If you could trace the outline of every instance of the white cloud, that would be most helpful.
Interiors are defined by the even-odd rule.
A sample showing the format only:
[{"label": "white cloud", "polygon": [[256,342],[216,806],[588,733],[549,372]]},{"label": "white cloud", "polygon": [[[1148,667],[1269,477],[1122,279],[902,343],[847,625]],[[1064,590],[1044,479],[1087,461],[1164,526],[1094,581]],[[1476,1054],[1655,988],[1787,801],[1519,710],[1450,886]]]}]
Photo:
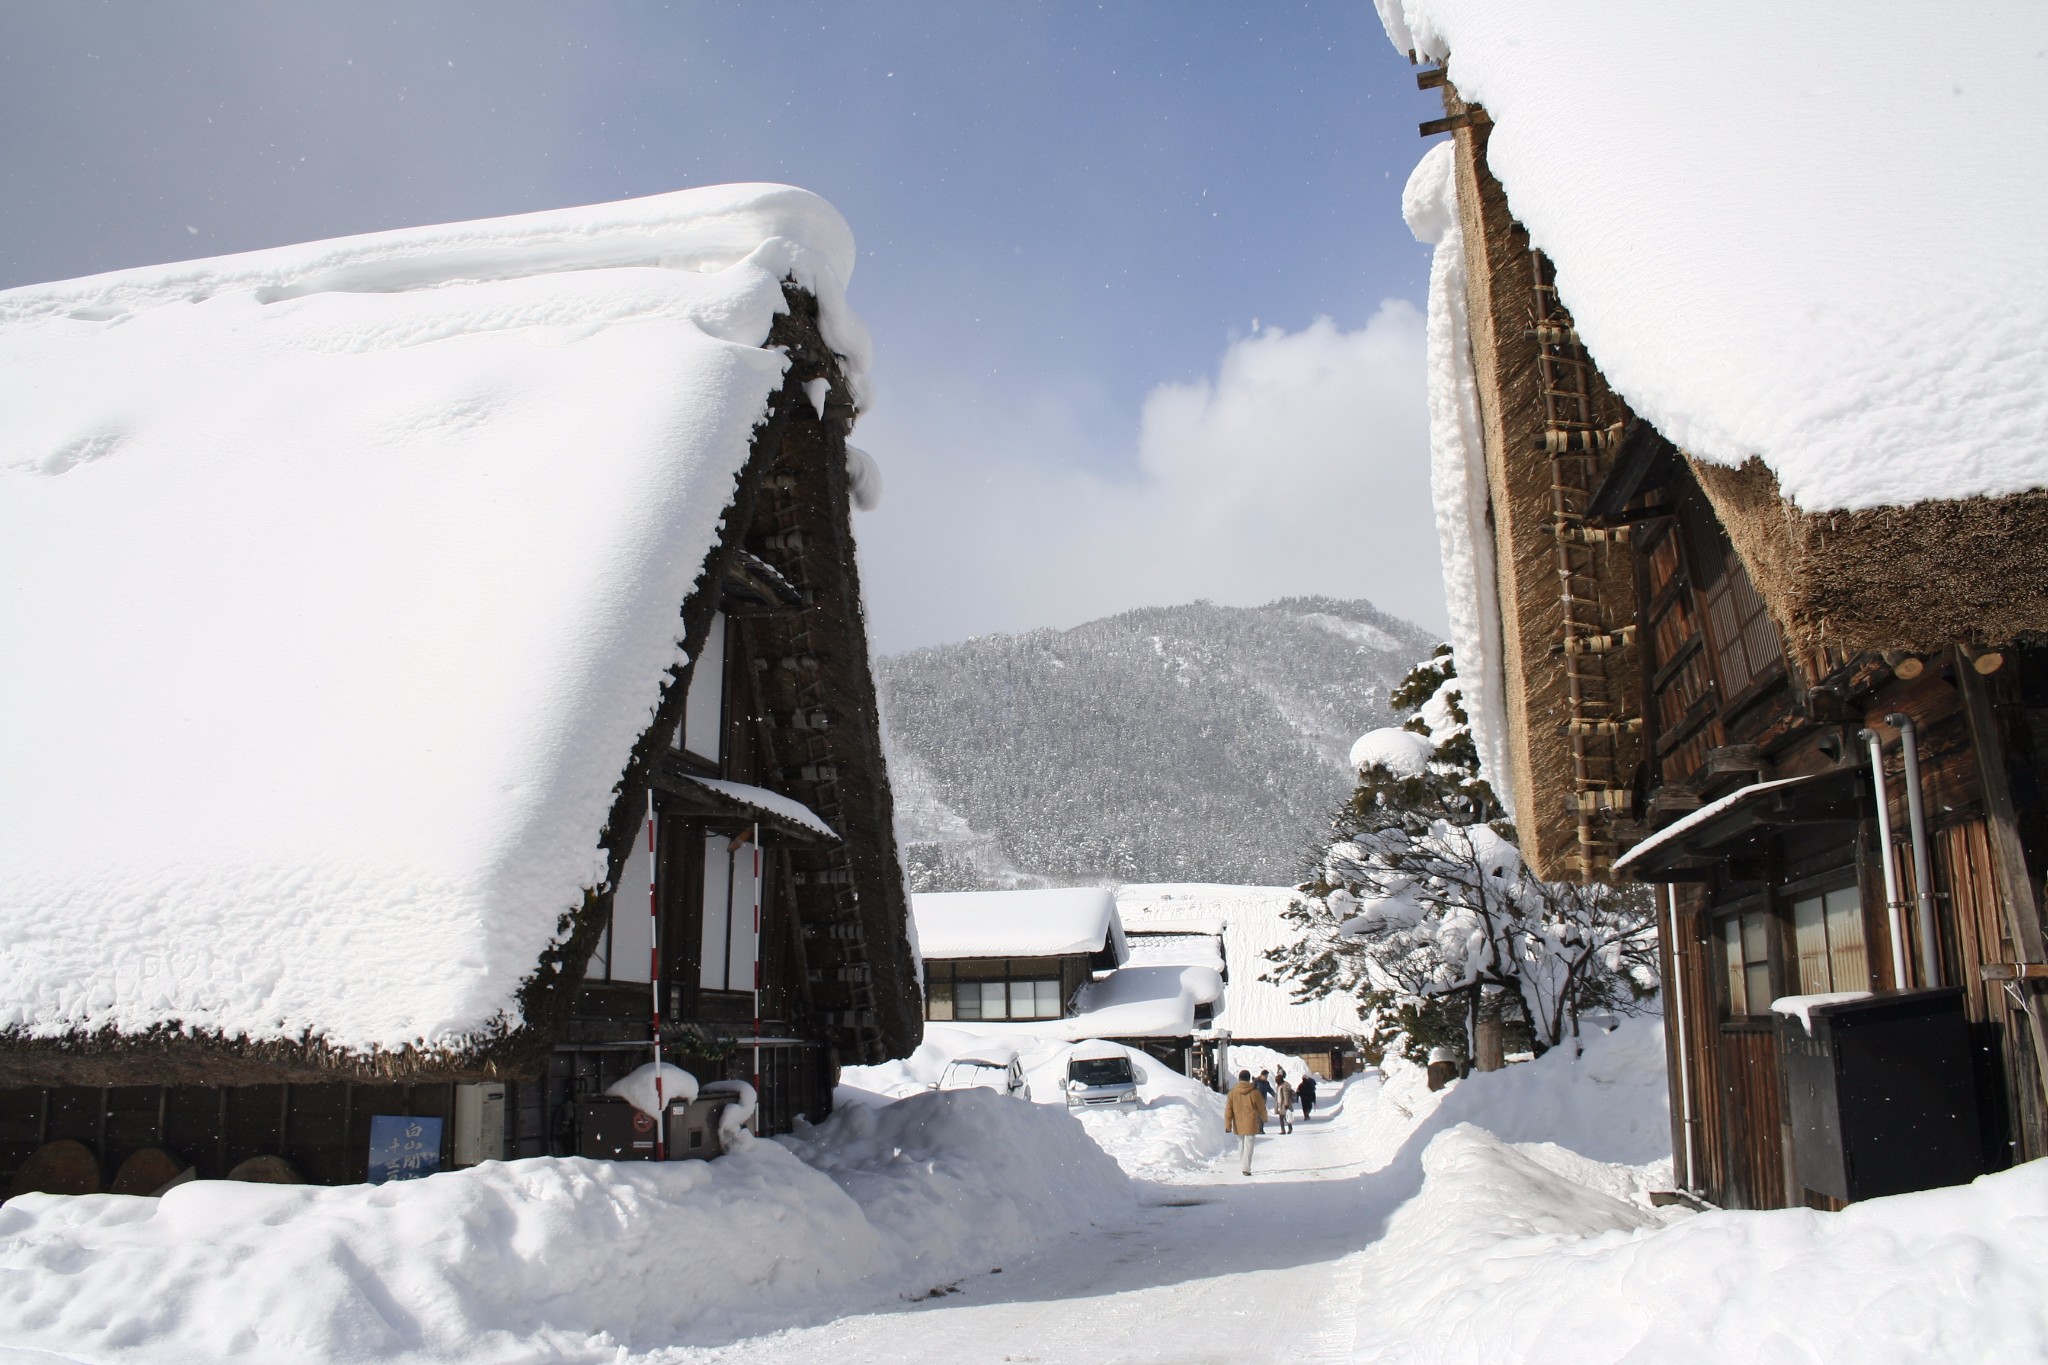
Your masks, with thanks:
[{"label": "white cloud", "polygon": [[[1444,616],[1435,531],[1429,500],[1422,317],[1410,304],[1389,300],[1362,329],[1346,332],[1324,318],[1297,332],[1268,328],[1230,344],[1211,379],[1157,386],[1144,400],[1132,474],[1113,478],[1076,466],[1071,451],[1049,451],[992,395],[937,399],[908,415],[923,431],[974,432],[971,446],[949,448],[894,425],[858,437],[881,459],[891,485],[882,510],[857,521],[879,647],[892,650],[992,631],[1068,625],[1127,608],[1202,599],[1249,605],[1296,593],[1369,598],[1382,607],[1440,630]],[[1024,419],[1046,432],[1072,424]],[[1130,470],[1132,451],[1109,453]]]}]

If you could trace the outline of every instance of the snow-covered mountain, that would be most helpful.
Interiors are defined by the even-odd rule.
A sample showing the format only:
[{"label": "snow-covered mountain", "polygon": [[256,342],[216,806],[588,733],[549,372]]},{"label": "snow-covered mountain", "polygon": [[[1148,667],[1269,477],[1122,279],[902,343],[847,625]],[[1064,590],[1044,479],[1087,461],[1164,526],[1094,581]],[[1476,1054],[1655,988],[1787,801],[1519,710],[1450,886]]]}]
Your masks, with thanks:
[{"label": "snow-covered mountain", "polygon": [[1194,604],[1134,610],[1069,629],[981,637],[883,659],[879,665],[899,826],[916,890],[967,889],[1090,880],[1290,883],[1304,874],[1309,839],[1352,787],[1346,752],[1359,733],[1394,720],[1386,698],[1411,666],[1437,643],[1426,631],[1361,601],[1293,597],[1256,609]]}]

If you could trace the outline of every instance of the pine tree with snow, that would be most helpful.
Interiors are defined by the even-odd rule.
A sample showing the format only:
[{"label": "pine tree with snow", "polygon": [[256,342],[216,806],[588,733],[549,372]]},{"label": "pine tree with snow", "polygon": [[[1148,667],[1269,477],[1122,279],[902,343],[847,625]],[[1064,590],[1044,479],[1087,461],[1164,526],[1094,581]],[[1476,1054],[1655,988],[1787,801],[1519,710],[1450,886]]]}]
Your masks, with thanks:
[{"label": "pine tree with snow", "polygon": [[1332,821],[1332,837],[1284,916],[1302,932],[1298,941],[1270,951],[1268,979],[1292,982],[1300,1000],[1341,992],[1359,997],[1382,1043],[1420,1062],[1431,1047],[1451,1046],[1472,1058],[1482,1032],[1497,1042],[1501,1027],[1525,1033],[1538,1054],[1575,1031],[1579,1014],[1594,1007],[1629,1012],[1656,991],[1655,914],[1647,889],[1540,881],[1522,863],[1511,826],[1482,776],[1448,647],[1413,668],[1392,699],[1397,710],[1412,713],[1401,728],[1370,732],[1352,750],[1360,782]]}]

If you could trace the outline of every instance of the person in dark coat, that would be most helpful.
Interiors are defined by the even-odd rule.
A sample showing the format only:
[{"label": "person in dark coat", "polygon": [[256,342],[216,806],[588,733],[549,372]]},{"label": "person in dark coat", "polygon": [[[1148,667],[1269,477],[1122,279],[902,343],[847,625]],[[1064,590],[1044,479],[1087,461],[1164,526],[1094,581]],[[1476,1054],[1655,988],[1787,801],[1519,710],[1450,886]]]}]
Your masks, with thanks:
[{"label": "person in dark coat", "polygon": [[1317,1083],[1314,1073],[1305,1071],[1295,1093],[1299,1100],[1304,1123],[1309,1121],[1315,1104]]}]

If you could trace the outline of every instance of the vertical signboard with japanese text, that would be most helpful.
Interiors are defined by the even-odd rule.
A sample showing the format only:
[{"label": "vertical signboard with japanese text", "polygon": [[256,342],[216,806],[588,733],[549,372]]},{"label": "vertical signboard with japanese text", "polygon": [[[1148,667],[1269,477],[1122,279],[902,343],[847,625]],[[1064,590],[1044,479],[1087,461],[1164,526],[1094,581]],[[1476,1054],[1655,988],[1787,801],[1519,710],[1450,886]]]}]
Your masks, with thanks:
[{"label": "vertical signboard with japanese text", "polygon": [[440,1170],[443,1120],[437,1117],[375,1115],[371,1121],[367,1179],[370,1184],[422,1178]]}]

